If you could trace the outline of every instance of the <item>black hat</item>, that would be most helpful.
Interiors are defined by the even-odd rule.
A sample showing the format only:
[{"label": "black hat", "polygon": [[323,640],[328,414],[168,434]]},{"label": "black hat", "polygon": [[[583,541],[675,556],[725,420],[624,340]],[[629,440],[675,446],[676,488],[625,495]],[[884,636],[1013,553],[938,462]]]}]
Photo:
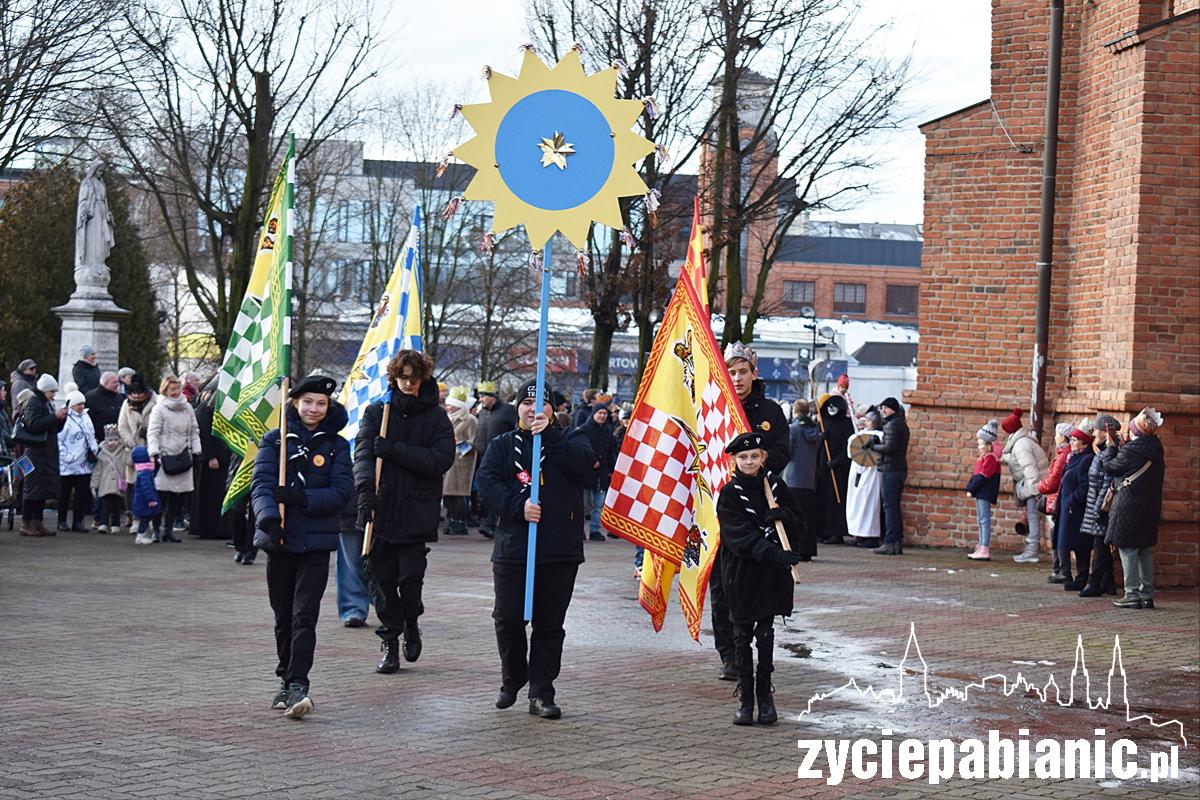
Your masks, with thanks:
[{"label": "black hat", "polygon": [[886,407],[895,412],[902,412],[902,406],[896,398],[892,397],[887,397],[879,403],[879,407]]},{"label": "black hat", "polygon": [[1094,427],[1096,431],[1103,431],[1110,427],[1115,431],[1121,430],[1121,423],[1113,416],[1105,414],[1100,414],[1095,418]]},{"label": "black hat", "polygon": [[307,393],[321,394],[332,397],[336,389],[337,383],[333,378],[317,375],[310,375],[299,380],[289,392],[288,397],[293,399]]},{"label": "black hat", "polygon": [[752,432],[743,433],[734,438],[725,448],[725,452],[732,455],[741,452],[754,449],[764,449],[763,444],[763,436],[761,432],[757,431],[750,431]]},{"label": "black hat", "polygon": [[[536,399],[536,381],[532,379],[523,383],[518,390],[514,399],[514,403],[518,405],[526,399]],[[544,386],[544,402],[552,405],[551,401],[553,393],[551,388],[548,384]]]}]

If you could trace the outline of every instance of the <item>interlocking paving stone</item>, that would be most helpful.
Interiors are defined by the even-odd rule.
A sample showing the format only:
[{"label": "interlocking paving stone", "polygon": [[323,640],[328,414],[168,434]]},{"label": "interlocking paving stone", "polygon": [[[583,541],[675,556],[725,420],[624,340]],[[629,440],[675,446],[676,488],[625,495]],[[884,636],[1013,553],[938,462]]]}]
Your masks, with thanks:
[{"label": "interlocking paving stone", "polygon": [[1189,740],[1180,763],[1195,770],[1200,739],[1200,607],[1196,591],[1161,592],[1156,611],[1117,611],[1106,597],[1086,601],[1045,582],[1047,565],[969,564],[960,551],[907,550],[900,558],[877,557],[859,548],[825,547],[796,592],[796,616],[777,626],[775,689],[782,720],[774,727],[734,728],[732,684],[716,681],[717,661],[706,631],[701,645],[688,639],[674,600],[665,630],[655,635],[637,603],[630,545],[620,542],[588,543],[570,613],[559,696],[565,718],[547,722],[526,714],[524,698],[505,712],[491,706],[500,680],[491,612],[490,544],[476,535],[434,544],[426,584],[422,660],[389,677],[373,673],[379,645],[370,628],[350,631],[337,623],[333,577],[322,608],[313,680],[314,715],[294,723],[266,706],[275,689],[272,619],[266,597],[264,563],[241,568],[219,541],[136,548],[131,537],[69,534],[34,541],[4,532],[0,545],[0,798],[372,798],[796,798],[1197,797],[1196,779],[1102,787],[1095,780],[974,782],[956,779],[936,786],[893,778],[839,784],[796,779],[799,738],[879,738],[879,728],[891,727],[894,739],[984,736],[990,726],[1009,734],[1028,727],[1032,737],[1086,735],[1096,726],[1147,744],[1170,742],[1170,735],[1108,711],[1044,704],[1025,692],[1005,698],[995,689],[928,709],[917,673],[906,678],[907,702],[895,708],[846,693],[814,704],[812,715],[798,716],[811,696],[854,679],[880,687],[898,685],[900,658],[913,623],[934,692],[994,673],[1023,674],[1042,685],[1052,672],[1066,688],[1078,636],[1082,636],[1094,690],[1106,684],[1115,634],[1120,636],[1133,712],[1184,720]]}]

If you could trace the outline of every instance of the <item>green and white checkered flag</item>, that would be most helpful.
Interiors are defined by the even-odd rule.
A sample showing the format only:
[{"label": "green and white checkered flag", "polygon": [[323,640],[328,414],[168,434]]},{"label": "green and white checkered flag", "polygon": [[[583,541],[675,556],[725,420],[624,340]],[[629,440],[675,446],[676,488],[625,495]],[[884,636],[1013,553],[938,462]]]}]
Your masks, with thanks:
[{"label": "green and white checkered flag", "polygon": [[273,188],[251,275],[218,376],[213,423],[213,430],[242,461],[227,490],[222,510],[226,511],[248,493],[258,443],[267,430],[278,427],[281,403],[280,380],[290,371],[292,254],[293,232],[294,138],[290,137],[287,154]]}]

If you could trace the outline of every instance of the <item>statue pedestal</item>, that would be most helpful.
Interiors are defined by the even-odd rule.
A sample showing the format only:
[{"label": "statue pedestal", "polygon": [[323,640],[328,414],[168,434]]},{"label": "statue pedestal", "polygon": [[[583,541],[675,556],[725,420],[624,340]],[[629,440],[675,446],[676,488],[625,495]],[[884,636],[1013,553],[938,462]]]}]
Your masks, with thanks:
[{"label": "statue pedestal", "polygon": [[62,329],[58,379],[60,387],[72,381],[72,368],[79,359],[79,349],[85,345],[91,344],[97,351],[97,364],[102,371],[116,372],[119,367],[119,321],[130,312],[116,305],[106,290],[96,287],[80,286],[65,305],[53,309],[62,320]]}]

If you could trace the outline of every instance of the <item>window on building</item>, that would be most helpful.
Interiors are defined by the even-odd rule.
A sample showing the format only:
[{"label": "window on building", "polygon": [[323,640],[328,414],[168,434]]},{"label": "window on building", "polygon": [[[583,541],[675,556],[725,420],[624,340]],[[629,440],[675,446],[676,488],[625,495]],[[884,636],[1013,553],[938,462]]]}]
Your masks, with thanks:
[{"label": "window on building", "polygon": [[815,301],[815,283],[811,281],[792,281],[784,280],[783,285],[783,303],[787,306],[794,307],[813,306]]},{"label": "window on building", "polygon": [[885,310],[888,315],[905,316],[916,316],[918,311],[919,287],[914,285],[887,285],[886,290],[886,303]]},{"label": "window on building", "polygon": [[837,312],[850,313],[866,313],[866,292],[867,288],[865,284],[834,283],[833,309]]}]

